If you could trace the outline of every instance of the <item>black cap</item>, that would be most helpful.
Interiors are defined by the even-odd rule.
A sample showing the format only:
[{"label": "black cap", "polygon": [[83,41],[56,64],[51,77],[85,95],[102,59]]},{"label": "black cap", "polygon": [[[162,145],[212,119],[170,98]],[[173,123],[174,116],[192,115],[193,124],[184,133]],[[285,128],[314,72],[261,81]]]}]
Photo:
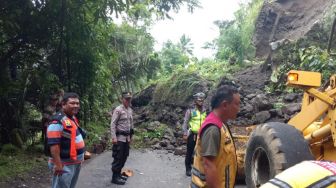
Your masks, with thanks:
[{"label": "black cap", "polygon": [[123,92],[122,95],[123,98],[132,98],[132,96],[131,92]]}]

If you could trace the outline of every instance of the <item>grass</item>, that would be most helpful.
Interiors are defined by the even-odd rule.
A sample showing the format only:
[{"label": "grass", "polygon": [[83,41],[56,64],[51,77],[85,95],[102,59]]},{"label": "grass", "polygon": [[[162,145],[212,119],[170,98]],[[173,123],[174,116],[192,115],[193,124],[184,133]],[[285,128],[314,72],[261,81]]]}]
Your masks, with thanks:
[{"label": "grass", "polygon": [[47,167],[47,161],[45,160],[37,161],[39,160],[35,160],[42,155],[41,153],[37,154],[33,154],[23,151],[19,151],[16,155],[8,156],[9,155],[0,154],[0,181],[3,181],[8,179],[17,175],[23,174],[30,170],[43,165]]}]

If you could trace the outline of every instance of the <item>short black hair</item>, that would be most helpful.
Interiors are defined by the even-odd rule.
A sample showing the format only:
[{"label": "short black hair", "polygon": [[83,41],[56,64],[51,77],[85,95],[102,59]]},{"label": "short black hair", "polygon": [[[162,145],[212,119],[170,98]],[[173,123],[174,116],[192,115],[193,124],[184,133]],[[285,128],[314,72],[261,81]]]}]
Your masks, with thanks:
[{"label": "short black hair", "polygon": [[211,99],[211,105],[212,109],[214,109],[220,106],[220,105],[224,100],[230,102],[233,100],[233,95],[238,93],[238,92],[237,88],[228,85],[224,85],[224,86],[219,87],[215,92],[212,98]]},{"label": "short black hair", "polygon": [[77,93],[71,92],[67,92],[65,93],[64,94],[64,95],[62,99],[62,102],[66,103],[67,101],[68,103],[69,98],[79,98],[79,95]]}]

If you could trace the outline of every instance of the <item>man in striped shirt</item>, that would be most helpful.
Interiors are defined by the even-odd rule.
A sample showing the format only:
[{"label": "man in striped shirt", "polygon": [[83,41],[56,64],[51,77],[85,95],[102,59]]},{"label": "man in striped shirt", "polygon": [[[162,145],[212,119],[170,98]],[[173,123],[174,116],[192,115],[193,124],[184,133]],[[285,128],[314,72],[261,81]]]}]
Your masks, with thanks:
[{"label": "man in striped shirt", "polygon": [[48,163],[49,167],[53,172],[52,184],[52,188],[74,188],[77,182],[78,177],[80,172],[81,164],[84,159],[85,144],[83,138],[84,137],[82,129],[79,126],[77,118],[75,116],[78,112],[80,107],[79,98],[76,93],[65,93],[62,102],[62,107],[61,111],[56,113],[56,115],[52,117],[52,120],[48,127],[47,132],[47,141],[50,148],[50,158]]}]

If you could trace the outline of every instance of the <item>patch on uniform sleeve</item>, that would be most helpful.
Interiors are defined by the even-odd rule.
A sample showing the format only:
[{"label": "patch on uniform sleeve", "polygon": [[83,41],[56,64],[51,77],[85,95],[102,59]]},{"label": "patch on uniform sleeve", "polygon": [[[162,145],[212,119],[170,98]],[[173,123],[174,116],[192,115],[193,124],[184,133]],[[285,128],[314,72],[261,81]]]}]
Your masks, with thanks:
[{"label": "patch on uniform sleeve", "polygon": [[66,119],[68,120],[65,120],[66,127],[71,127],[71,123],[70,120]]}]

